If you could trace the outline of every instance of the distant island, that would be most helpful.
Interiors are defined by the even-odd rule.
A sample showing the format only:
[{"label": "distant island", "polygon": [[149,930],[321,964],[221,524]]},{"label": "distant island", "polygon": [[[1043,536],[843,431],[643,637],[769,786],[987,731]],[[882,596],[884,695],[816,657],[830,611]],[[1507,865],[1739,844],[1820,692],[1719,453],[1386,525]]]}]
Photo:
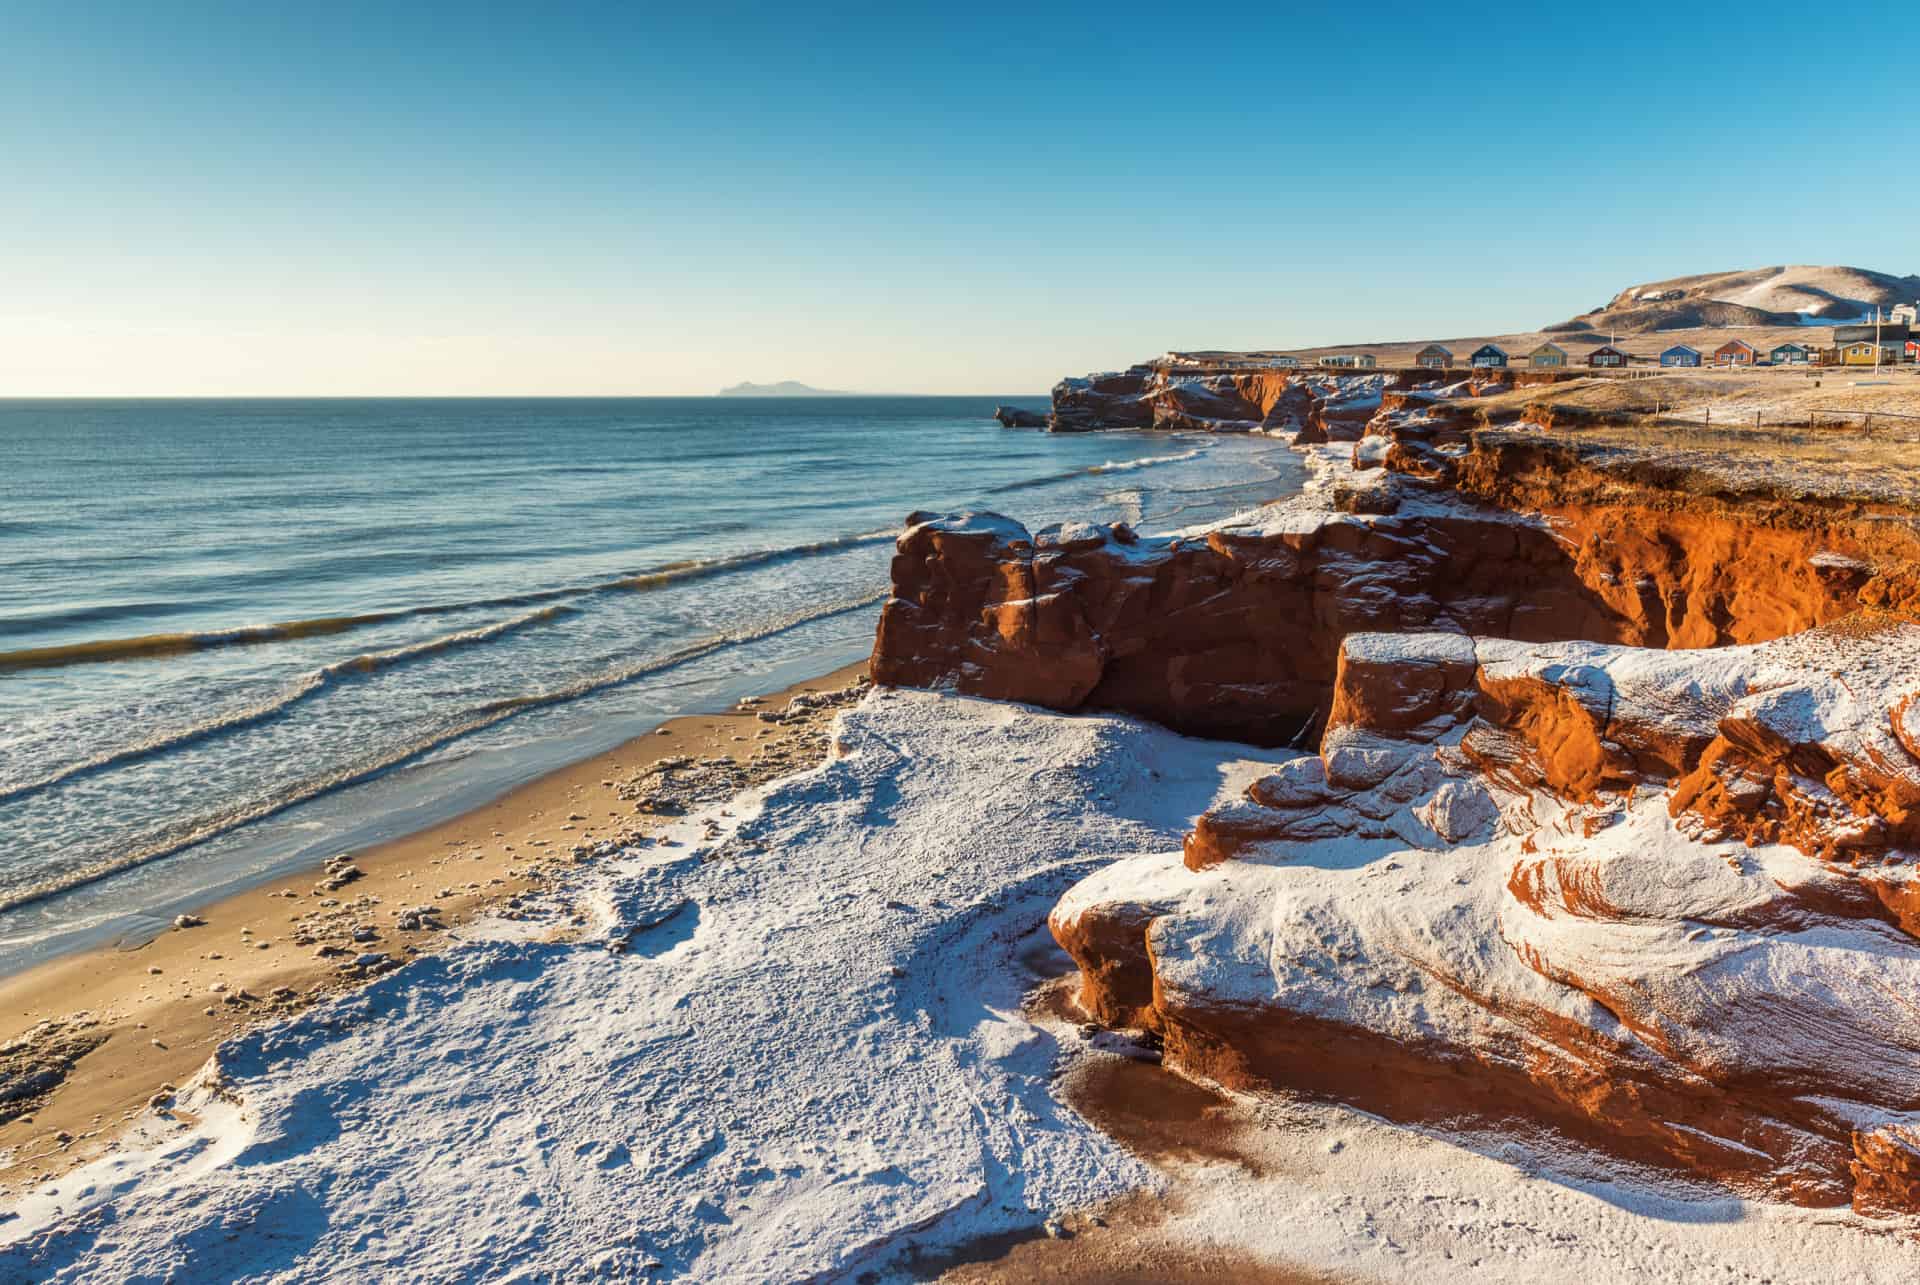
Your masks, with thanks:
[{"label": "distant island", "polygon": [[787,380],[769,384],[760,384],[744,382],[721,390],[717,395],[721,397],[809,397],[850,395],[841,390],[820,389],[795,381]]}]

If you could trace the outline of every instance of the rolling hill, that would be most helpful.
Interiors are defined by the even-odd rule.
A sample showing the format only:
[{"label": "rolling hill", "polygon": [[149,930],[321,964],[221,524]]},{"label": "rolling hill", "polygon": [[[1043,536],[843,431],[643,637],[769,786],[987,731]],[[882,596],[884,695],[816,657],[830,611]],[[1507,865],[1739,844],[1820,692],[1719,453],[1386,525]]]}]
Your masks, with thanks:
[{"label": "rolling hill", "polygon": [[1620,292],[1600,308],[1545,329],[1548,334],[1599,331],[1632,334],[1709,327],[1832,325],[1871,316],[1873,309],[1920,301],[1920,276],[1901,277],[1856,267],[1795,265],[1679,277],[1637,285]]}]

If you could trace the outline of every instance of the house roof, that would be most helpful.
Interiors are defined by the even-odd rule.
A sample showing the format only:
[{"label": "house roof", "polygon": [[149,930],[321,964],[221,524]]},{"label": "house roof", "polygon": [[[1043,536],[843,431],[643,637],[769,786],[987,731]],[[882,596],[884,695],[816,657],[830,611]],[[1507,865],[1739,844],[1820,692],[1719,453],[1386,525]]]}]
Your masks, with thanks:
[{"label": "house roof", "polygon": [[1690,353],[1696,356],[1701,356],[1700,350],[1685,344],[1676,344],[1664,350],[1661,355],[1666,356],[1675,353]]},{"label": "house roof", "polygon": [[1472,355],[1477,356],[1488,354],[1498,355],[1503,357],[1507,356],[1505,350],[1494,344],[1488,343],[1476,349]]},{"label": "house roof", "polygon": [[1613,353],[1622,356],[1628,355],[1625,351],[1612,344],[1604,344],[1592,350],[1590,356],[1602,353]]},{"label": "house roof", "polygon": [[1838,345],[1865,340],[1873,340],[1876,336],[1883,341],[1904,342],[1911,337],[1911,327],[1905,323],[1882,322],[1876,327],[1873,323],[1835,327],[1834,340]]},{"label": "house roof", "polygon": [[1535,356],[1551,352],[1566,356],[1566,350],[1554,342],[1548,341],[1541,344],[1530,352],[1529,356]]},{"label": "house roof", "polygon": [[1775,346],[1771,351],[1776,352],[1792,349],[1805,352],[1810,350],[1807,346],[1794,342],[1787,342]]},{"label": "house roof", "polygon": [[1451,350],[1437,343],[1431,343],[1419,351],[1417,355],[1424,356],[1430,354],[1452,356]]},{"label": "house roof", "polygon": [[1736,338],[1727,342],[1715,350],[1716,354],[1727,352],[1738,349],[1743,349],[1749,352],[1757,352],[1753,345],[1744,340]]}]

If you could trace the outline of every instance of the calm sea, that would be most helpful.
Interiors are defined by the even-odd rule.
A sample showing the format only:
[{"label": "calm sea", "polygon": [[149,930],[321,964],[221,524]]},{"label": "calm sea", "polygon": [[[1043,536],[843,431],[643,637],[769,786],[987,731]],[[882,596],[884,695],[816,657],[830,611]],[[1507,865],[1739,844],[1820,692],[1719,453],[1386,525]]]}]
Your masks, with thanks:
[{"label": "calm sea", "polygon": [[[869,649],[895,531],[912,509],[994,508],[1035,526],[1072,517],[1125,520],[1158,531],[1219,517],[1298,484],[1289,452],[1264,439],[1147,434],[1052,435],[999,428],[989,398],[0,402],[0,971],[114,935],[140,939],[182,908],[332,854],[432,823],[553,767],[611,746],[674,714],[706,709],[859,659]],[[999,399],[1041,409],[1045,398]]]}]

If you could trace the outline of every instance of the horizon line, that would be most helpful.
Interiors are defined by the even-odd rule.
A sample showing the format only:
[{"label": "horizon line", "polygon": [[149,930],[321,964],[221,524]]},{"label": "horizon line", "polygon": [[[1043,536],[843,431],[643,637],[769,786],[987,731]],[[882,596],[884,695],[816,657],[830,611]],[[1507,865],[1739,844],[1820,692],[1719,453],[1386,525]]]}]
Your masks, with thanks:
[{"label": "horizon line", "polygon": [[1034,392],[979,392],[945,393],[835,391],[828,393],[754,395],[730,395],[714,393],[343,393],[312,394],[304,393],[79,393],[19,394],[0,392],[0,402],[33,401],[197,401],[452,400],[642,400],[647,399],[722,400],[738,402],[775,401],[829,401],[837,399],[876,398],[1037,397],[1050,395],[1051,389]]}]

